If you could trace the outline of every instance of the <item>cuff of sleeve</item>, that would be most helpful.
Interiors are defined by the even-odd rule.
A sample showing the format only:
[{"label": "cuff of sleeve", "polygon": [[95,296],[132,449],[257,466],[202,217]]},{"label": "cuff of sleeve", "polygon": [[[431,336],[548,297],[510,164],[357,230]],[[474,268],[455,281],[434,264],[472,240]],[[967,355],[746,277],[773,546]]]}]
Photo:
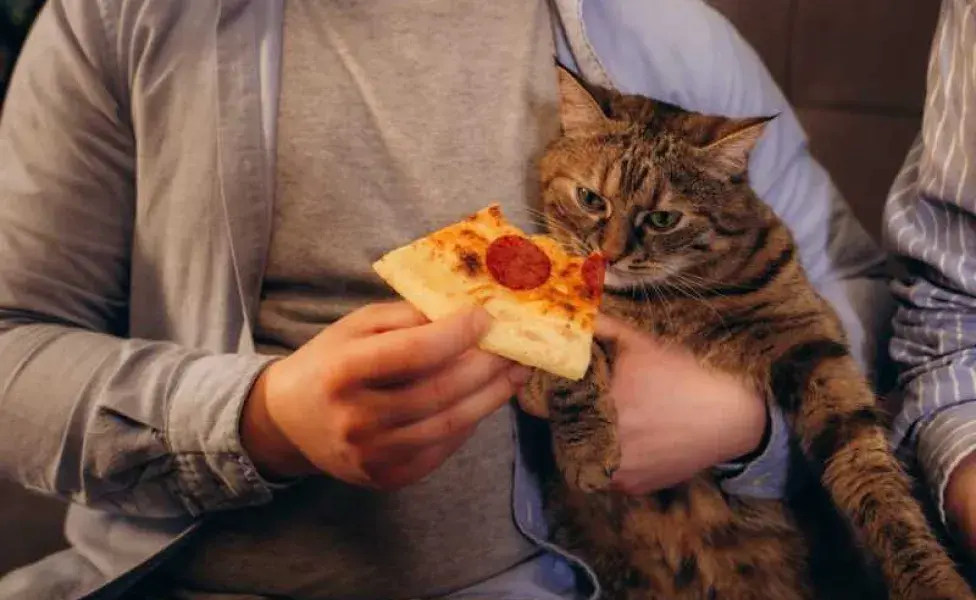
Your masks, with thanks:
[{"label": "cuff of sleeve", "polygon": [[951,474],[961,461],[976,449],[976,402],[967,402],[944,409],[923,426],[919,433],[918,440],[917,455],[919,463],[935,496],[936,505],[942,523],[946,524],[946,516],[944,508],[945,492]]},{"label": "cuff of sleeve", "polygon": [[223,354],[199,358],[187,366],[172,398],[167,415],[166,435],[175,463],[174,491],[189,513],[195,516],[212,511],[262,504],[270,501],[274,489],[283,485],[270,483],[260,476],[255,466],[243,449],[239,434],[239,421],[242,408],[256,378],[273,357],[246,355]]},{"label": "cuff of sleeve", "polygon": [[766,447],[760,455],[745,465],[726,464],[718,466],[719,473],[729,475],[720,482],[722,488],[727,494],[767,499],[778,499],[783,497],[787,480],[789,460],[789,435],[783,414],[778,406],[770,406],[770,432]]}]

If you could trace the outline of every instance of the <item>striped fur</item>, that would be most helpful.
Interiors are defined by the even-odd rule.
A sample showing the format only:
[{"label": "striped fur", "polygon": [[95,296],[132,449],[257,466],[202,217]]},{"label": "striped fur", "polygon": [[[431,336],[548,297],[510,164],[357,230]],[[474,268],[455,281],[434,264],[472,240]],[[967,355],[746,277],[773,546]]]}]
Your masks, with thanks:
[{"label": "striped fur", "polygon": [[[566,72],[560,72],[565,133],[541,159],[544,211],[550,231],[570,247],[602,249],[614,263],[603,308],[663,338],[690,348],[706,367],[730,373],[749,383],[784,410],[796,444],[788,496],[784,502],[730,496],[722,492],[714,474],[704,472],[685,484],[645,497],[626,497],[609,490],[609,480],[619,461],[611,399],[606,394],[614,349],[596,347],[591,372],[579,385],[539,374],[526,401],[547,404],[559,477],[549,496],[560,540],[593,563],[610,599],[778,599],[836,598],[961,599],[974,597],[935,538],[912,493],[911,482],[888,448],[884,417],[871,389],[850,354],[840,321],[805,278],[789,229],[750,190],[746,169],[748,154],[761,133],[765,119],[727,119],[698,115],[636,97],[585,89]],[[678,227],[648,227],[648,219],[667,226],[666,211],[681,213]]]}]

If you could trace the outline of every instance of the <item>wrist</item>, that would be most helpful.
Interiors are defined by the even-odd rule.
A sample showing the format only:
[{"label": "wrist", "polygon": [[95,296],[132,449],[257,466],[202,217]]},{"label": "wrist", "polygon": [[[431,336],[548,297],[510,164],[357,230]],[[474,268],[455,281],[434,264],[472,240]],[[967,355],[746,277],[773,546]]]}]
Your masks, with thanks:
[{"label": "wrist", "polygon": [[764,453],[769,443],[772,429],[772,422],[770,412],[764,404],[762,432],[757,439],[754,433],[757,429],[753,428],[748,429],[741,443],[736,450],[737,454],[725,462],[737,464],[747,464],[754,461]]},{"label": "wrist", "polygon": [[264,369],[255,381],[242,408],[239,430],[242,447],[262,476],[272,481],[292,478],[315,473],[316,469],[289,439],[274,421],[268,409],[268,393],[270,372],[274,366],[274,362]]},{"label": "wrist", "polygon": [[717,458],[720,464],[746,465],[754,461],[764,453],[770,441],[773,427],[771,414],[768,406],[761,396],[741,386],[738,392],[742,395],[729,404],[736,410],[725,422],[723,435],[727,441],[723,446],[723,454]]}]

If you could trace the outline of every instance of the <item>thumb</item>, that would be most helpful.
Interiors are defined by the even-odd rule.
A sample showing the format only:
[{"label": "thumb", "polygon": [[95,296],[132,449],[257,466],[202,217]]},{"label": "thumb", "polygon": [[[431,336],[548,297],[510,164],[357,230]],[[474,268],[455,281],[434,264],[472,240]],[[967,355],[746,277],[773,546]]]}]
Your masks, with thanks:
[{"label": "thumb", "polygon": [[625,322],[615,317],[613,317],[600,313],[596,316],[594,334],[596,338],[606,342],[610,342],[617,346],[626,346],[633,345],[634,341],[642,334]]},{"label": "thumb", "polygon": [[430,373],[457,359],[462,354],[476,345],[487,331],[492,322],[491,316],[482,307],[470,307],[420,326],[389,331],[360,340],[342,355],[343,371],[347,382],[372,382],[408,379],[424,373]]}]

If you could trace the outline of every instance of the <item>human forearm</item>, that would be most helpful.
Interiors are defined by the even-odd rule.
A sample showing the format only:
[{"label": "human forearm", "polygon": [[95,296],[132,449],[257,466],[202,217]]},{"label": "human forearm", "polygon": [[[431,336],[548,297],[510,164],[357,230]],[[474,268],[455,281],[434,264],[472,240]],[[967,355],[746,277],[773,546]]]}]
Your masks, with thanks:
[{"label": "human forearm", "polygon": [[266,500],[269,492],[241,451],[236,423],[243,400],[264,359],[256,356],[219,355],[159,341],[128,339],[131,257],[134,240],[136,161],[135,135],[129,123],[119,68],[102,3],[50,0],[36,21],[20,58],[0,119],[0,344],[0,472],[34,490],[103,509],[147,516],[185,515]]},{"label": "human forearm", "polygon": [[970,476],[962,476],[960,466],[973,460],[971,457],[976,449],[976,403],[968,402],[942,410],[923,426],[918,436],[917,457],[922,470],[926,475],[940,515],[945,521],[947,514],[966,515],[970,512],[966,508],[970,486],[974,479]]},{"label": "human forearm", "polygon": [[241,443],[262,475],[274,479],[292,478],[316,472],[315,468],[297,449],[274,420],[268,408],[270,370],[272,365],[268,364],[262,370],[256,379],[245,401],[242,411],[240,425]]},{"label": "human forearm", "polygon": [[[242,449],[238,432],[239,411],[252,382],[267,359],[255,356],[213,355],[163,343],[121,339],[59,325],[35,324],[0,329],[0,472],[33,490],[104,509],[146,516],[196,515],[211,510],[261,503],[271,494]],[[0,323],[11,320],[10,311],[3,311]]]}]

